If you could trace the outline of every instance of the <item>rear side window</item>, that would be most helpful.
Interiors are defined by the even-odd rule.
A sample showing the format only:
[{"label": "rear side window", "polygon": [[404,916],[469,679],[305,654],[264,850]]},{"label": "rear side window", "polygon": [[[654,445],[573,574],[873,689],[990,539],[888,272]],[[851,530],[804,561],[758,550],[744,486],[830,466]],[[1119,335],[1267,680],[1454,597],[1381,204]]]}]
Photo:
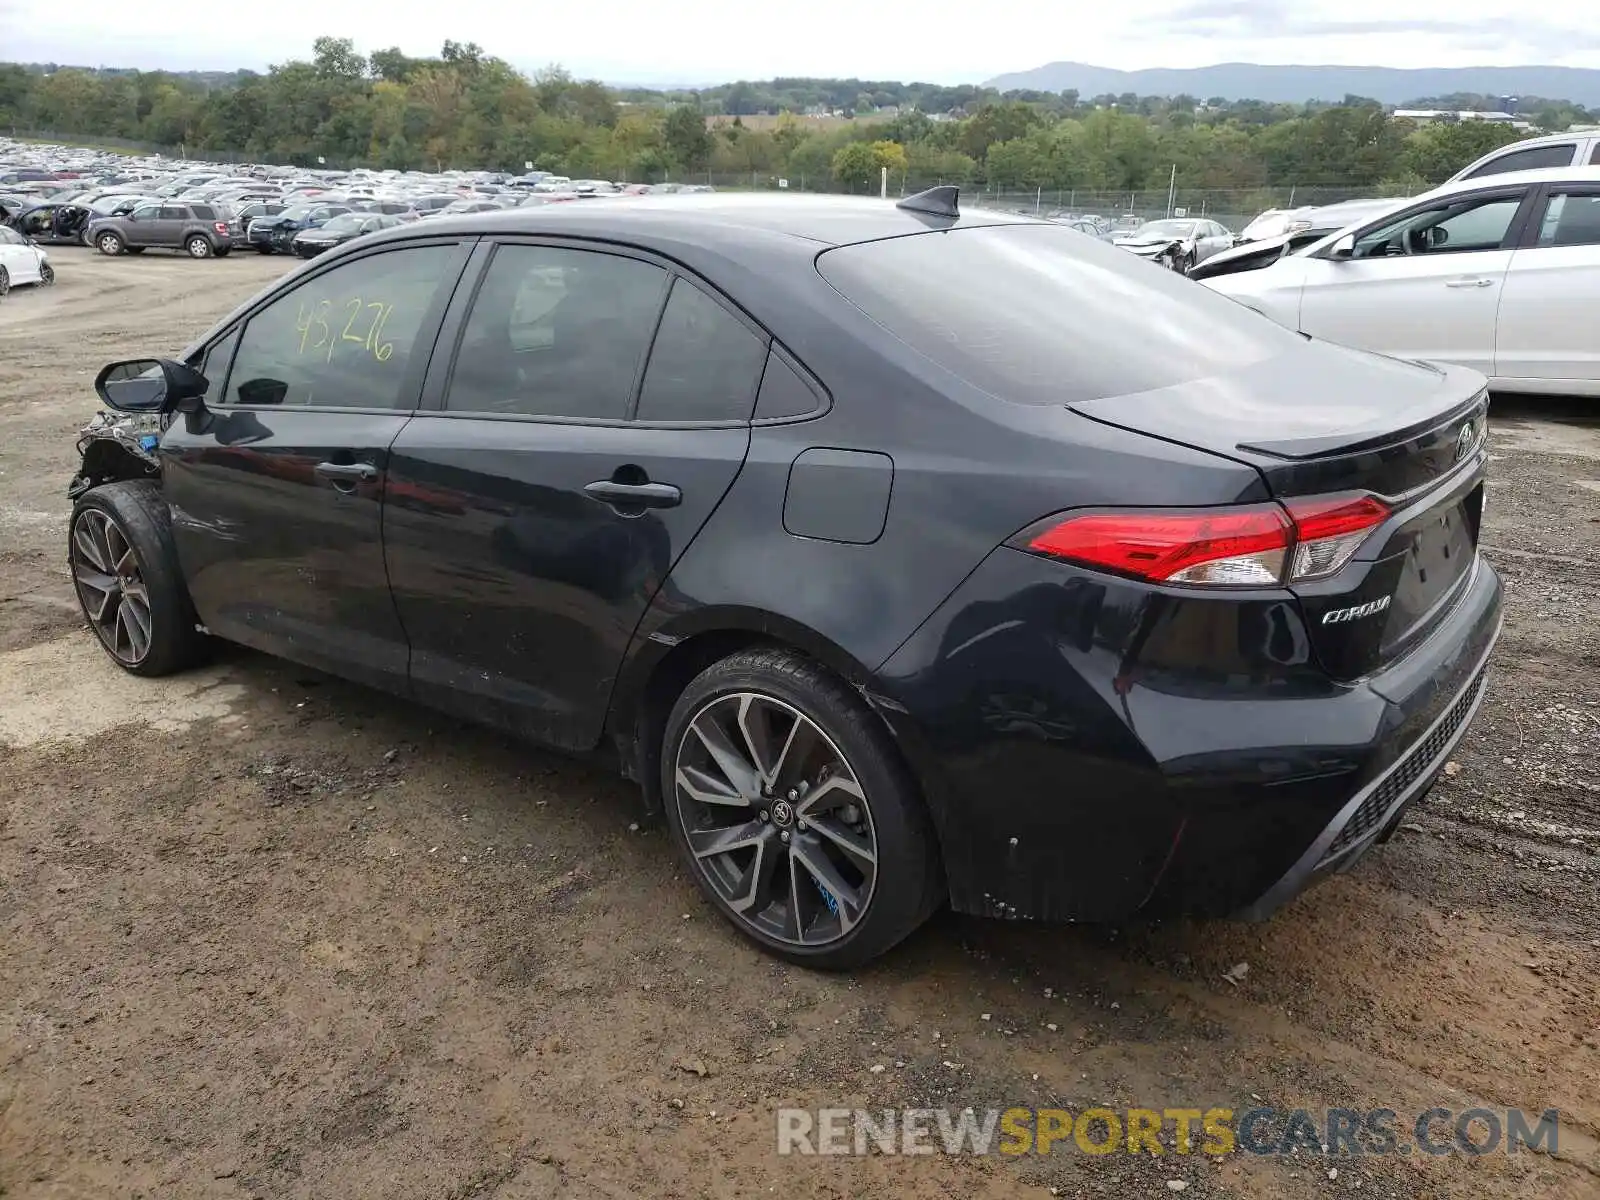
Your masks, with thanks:
[{"label": "rear side window", "polygon": [[190,211],[195,218],[208,221],[214,221],[217,217],[214,209],[211,205],[201,204],[194,204],[190,206]]},{"label": "rear side window", "polygon": [[393,409],[414,407],[416,398],[404,388],[410,356],[431,346],[434,325],[425,325],[441,281],[446,278],[457,248],[442,245],[402,249],[365,257],[324,272],[273,301],[249,319],[241,338],[227,385],[228,403],[256,405]]},{"label": "rear side window", "polygon": [[1568,193],[1554,192],[1549,197],[1536,244],[1541,247],[1585,246],[1600,245],[1600,194]]},{"label": "rear side window", "polygon": [[1596,141],[1595,145],[1589,161],[1591,165],[1600,165],[1600,141]]},{"label": "rear side window", "polygon": [[1509,152],[1471,171],[1466,178],[1476,178],[1495,174],[1534,169],[1568,166],[1572,163],[1576,149],[1576,143],[1559,143]]},{"label": "rear side window", "polygon": [[1300,337],[1232,300],[1104,242],[1055,225],[971,227],[837,247],[820,255],[817,269],[844,297],[898,338],[968,384],[998,398],[1021,404],[1062,405],[1166,387],[1236,370],[1292,350]]},{"label": "rear side window", "polygon": [[602,420],[625,419],[666,291],[668,272],[652,264],[615,254],[546,246],[504,245],[497,249],[468,315],[446,402],[449,410]]},{"label": "rear side window", "polygon": [[766,341],[696,285],[680,277],[674,283],[653,344],[638,406],[637,419],[645,421],[713,421],[746,420],[750,418],[766,352]]}]

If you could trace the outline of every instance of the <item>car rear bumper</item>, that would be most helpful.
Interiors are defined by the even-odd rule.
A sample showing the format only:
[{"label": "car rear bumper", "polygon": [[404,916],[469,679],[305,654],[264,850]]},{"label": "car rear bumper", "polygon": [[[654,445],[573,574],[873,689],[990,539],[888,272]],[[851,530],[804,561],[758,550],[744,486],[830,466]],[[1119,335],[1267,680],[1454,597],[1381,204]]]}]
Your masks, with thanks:
[{"label": "car rear bumper", "polygon": [[1332,681],[1317,667],[1293,597],[1269,592],[1219,599],[1144,587],[1010,551],[996,551],[880,670],[872,695],[923,785],[940,836],[953,905],[961,911],[1043,919],[1116,920],[1136,915],[1266,916],[1311,884],[1347,868],[1396,826],[1407,805],[1428,790],[1470,722],[1484,693],[1486,664],[1499,629],[1502,586],[1482,559],[1452,609],[1423,643],[1383,671],[1351,684]]}]

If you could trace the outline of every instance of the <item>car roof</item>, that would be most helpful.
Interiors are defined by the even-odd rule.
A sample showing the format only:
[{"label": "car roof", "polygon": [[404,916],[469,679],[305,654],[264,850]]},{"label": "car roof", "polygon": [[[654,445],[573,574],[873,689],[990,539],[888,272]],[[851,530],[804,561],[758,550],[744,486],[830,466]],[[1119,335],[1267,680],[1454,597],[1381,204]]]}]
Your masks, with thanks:
[{"label": "car roof", "polygon": [[1600,184],[1600,166],[1565,166],[1492,174],[1448,182],[1435,189],[1413,198],[1417,200],[1446,196],[1455,193],[1482,190],[1498,187],[1540,183],[1569,183]]},{"label": "car roof", "polygon": [[698,242],[712,248],[718,243],[734,244],[753,232],[835,246],[938,229],[1007,224],[1054,224],[1036,217],[979,209],[964,209],[955,220],[907,210],[880,199],[827,196],[780,196],[718,193],[628,196],[604,201],[580,201],[477,213],[465,216],[430,219],[426,233],[540,234]]}]

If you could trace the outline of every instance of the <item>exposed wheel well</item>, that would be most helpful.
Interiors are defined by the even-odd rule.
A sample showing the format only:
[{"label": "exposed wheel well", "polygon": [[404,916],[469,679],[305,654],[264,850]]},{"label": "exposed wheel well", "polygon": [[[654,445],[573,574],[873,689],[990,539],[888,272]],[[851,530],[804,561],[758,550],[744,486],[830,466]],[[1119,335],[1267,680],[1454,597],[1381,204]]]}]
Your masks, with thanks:
[{"label": "exposed wheel well", "polygon": [[107,438],[98,438],[84,450],[79,478],[89,487],[115,481],[154,478],[160,475],[157,468],[114,440]]}]

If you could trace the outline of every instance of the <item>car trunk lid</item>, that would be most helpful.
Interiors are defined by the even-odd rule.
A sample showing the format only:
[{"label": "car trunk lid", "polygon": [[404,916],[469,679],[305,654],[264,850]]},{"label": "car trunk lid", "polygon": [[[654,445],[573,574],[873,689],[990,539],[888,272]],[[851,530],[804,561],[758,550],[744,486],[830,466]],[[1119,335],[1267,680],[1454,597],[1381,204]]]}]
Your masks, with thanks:
[{"label": "car trunk lid", "polygon": [[1318,343],[1306,346],[1307,354],[1265,360],[1233,376],[1203,379],[1147,393],[1071,404],[1072,410],[1098,421],[1223,455],[1256,468],[1275,497],[1293,507],[1296,500],[1356,493],[1378,496],[1391,510],[1349,563],[1330,578],[1292,585],[1302,605],[1314,651],[1329,674],[1345,680],[1366,675],[1405,654],[1435,627],[1466,587],[1475,565],[1484,494],[1487,397],[1481,376],[1463,369],[1415,364]]}]

